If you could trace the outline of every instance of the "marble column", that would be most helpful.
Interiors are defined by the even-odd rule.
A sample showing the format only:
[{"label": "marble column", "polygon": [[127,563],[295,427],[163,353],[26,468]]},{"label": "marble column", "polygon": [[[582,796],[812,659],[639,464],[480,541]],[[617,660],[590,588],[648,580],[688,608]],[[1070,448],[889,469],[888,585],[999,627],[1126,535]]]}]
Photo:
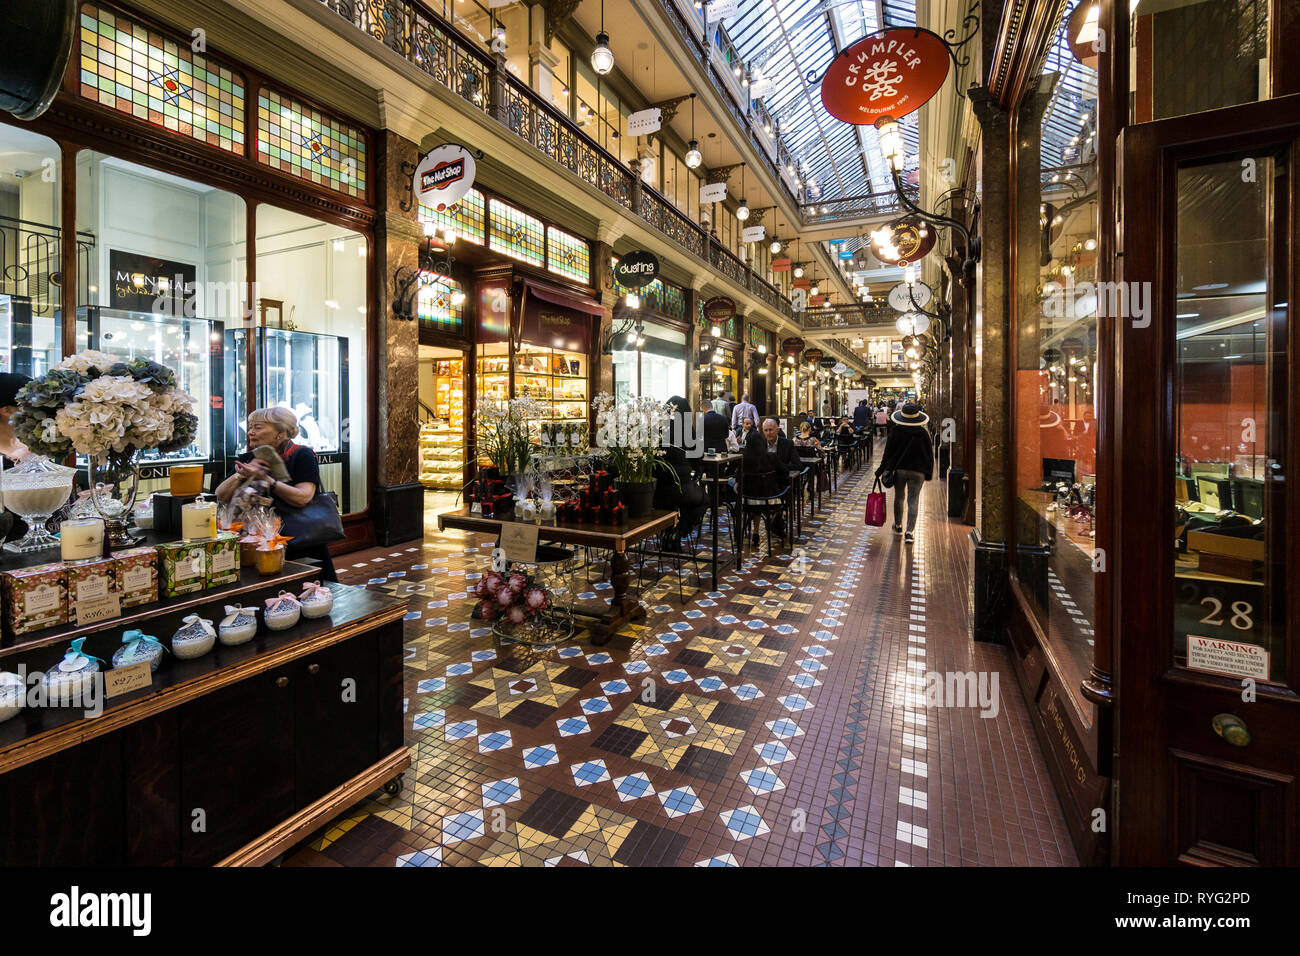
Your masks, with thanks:
[{"label": "marble column", "polygon": [[[375,260],[378,313],[370,317],[378,326],[379,374],[374,393],[377,404],[377,433],[372,440],[372,452],[378,455],[378,483],[371,498],[377,543],[384,546],[423,536],[423,487],[418,480],[418,323],[397,318],[393,308],[396,291],[395,273],[400,267],[416,268],[422,232],[409,196],[410,174],[402,169],[402,164],[417,162],[418,146],[389,131],[383,131],[380,200],[375,229]],[[412,207],[407,211],[400,207],[404,200]]]}]

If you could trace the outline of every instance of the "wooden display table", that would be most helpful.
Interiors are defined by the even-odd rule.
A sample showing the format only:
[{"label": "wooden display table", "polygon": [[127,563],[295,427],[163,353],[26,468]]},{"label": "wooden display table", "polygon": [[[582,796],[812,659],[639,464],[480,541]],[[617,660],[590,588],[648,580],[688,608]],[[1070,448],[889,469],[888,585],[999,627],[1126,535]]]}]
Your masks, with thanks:
[{"label": "wooden display table", "polygon": [[[613,593],[610,609],[603,612],[594,612],[575,607],[573,613],[596,619],[599,630],[593,638],[593,644],[602,645],[626,622],[644,619],[646,615],[635,595],[629,594],[630,566],[625,552],[629,545],[671,529],[677,521],[677,511],[652,511],[647,517],[631,519],[624,525],[603,525],[599,524],[561,525],[546,523],[540,525],[538,539],[543,541],[592,547],[611,551],[611,582]],[[503,524],[516,522],[513,516],[504,518],[485,517],[463,508],[438,515],[439,530],[455,529],[499,536]]]},{"label": "wooden display table", "polygon": [[[104,701],[102,713],[88,717],[82,707],[29,707],[0,726],[0,820],[8,835],[0,857],[5,865],[169,865],[258,864],[269,860],[410,765],[403,734],[402,619],[408,602],[362,589],[330,583],[335,600],[331,614],[279,632],[267,629],[259,613],[259,632],[248,644],[216,647],[205,656],[185,662],[166,653],[151,686]],[[85,628],[54,628],[21,638],[0,651],[4,670],[46,671],[57,663],[72,636],[86,636],[85,652],[104,659],[106,668],[125,628],[138,627],[166,644],[187,613],[219,620],[226,604],[241,602],[260,607],[286,585],[319,574],[312,566],[286,563],[282,574],[264,578],[245,568],[240,583],[133,609],[124,617]]]}]

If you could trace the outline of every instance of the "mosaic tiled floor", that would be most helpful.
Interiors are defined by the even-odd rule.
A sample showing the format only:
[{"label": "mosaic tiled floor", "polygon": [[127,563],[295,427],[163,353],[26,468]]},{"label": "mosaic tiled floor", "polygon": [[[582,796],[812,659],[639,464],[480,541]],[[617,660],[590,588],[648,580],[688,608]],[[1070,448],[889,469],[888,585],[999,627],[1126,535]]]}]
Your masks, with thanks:
[{"label": "mosaic tiled floor", "polygon": [[[697,590],[691,577],[683,607],[672,574],[647,574],[647,620],[599,648],[579,637],[552,650],[503,643],[470,615],[474,601],[465,591],[486,564],[492,541],[481,535],[427,533],[425,542],[349,555],[337,561],[341,580],[408,596],[406,721],[413,764],[398,796],[377,793],[326,826],[286,856],[283,865],[710,866],[799,865],[1074,865],[1077,861],[1005,650],[970,642],[968,617],[969,529],[942,516],[943,485],[927,483],[915,545],[861,522],[870,467],[845,478],[788,554],[754,553]],[[972,701],[935,700],[927,675],[973,671],[998,692],[996,714]],[[599,602],[607,591],[597,567],[576,577],[584,600]],[[430,513],[453,506],[430,496]]]}]

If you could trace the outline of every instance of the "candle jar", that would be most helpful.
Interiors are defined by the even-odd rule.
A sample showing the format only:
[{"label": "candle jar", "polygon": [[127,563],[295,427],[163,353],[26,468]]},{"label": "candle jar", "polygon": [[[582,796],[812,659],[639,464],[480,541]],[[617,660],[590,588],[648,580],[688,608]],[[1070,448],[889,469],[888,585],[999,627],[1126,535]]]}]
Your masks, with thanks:
[{"label": "candle jar", "polygon": [[226,606],[227,615],[220,623],[218,629],[218,638],[223,645],[230,646],[236,646],[246,643],[256,635],[257,629],[256,613],[254,609],[246,609],[241,606]]},{"label": "candle jar", "polygon": [[157,639],[133,628],[123,633],[122,644],[115,652],[112,659],[113,667],[118,668],[148,662],[152,674],[158,670],[165,649]]},{"label": "candle jar", "polygon": [[554,501],[542,501],[540,509],[540,517],[543,522],[555,521],[557,515],[556,506]]},{"label": "candle jar", "polygon": [[202,493],[203,475],[203,465],[177,465],[169,468],[169,490],[172,497],[180,498],[195,497]]},{"label": "candle jar", "polygon": [[100,670],[101,661],[97,658],[84,653],[82,649],[85,638],[79,638],[72,641],[62,660],[53,668],[41,677],[46,700],[61,704],[89,702],[94,683]]},{"label": "candle jar", "polygon": [[537,510],[532,501],[524,501],[521,508],[517,509],[517,517],[526,522],[534,522],[537,516]]},{"label": "candle jar", "polygon": [[69,518],[60,524],[60,557],[66,563],[78,563],[100,559],[103,553],[104,535],[104,522],[101,517]]},{"label": "candle jar", "polygon": [[0,722],[4,722],[18,714],[25,705],[27,689],[23,678],[18,674],[11,672],[0,672]]},{"label": "candle jar", "polygon": [[202,540],[214,538],[217,532],[216,521],[216,503],[209,501],[199,500],[181,506],[182,536],[186,541]]},{"label": "candle jar", "polygon": [[313,619],[330,615],[334,601],[333,591],[317,582],[311,582],[304,585],[300,600],[302,609],[301,613],[304,618]]},{"label": "candle jar", "polygon": [[277,574],[282,570],[285,558],[285,550],[283,546],[272,548],[259,547],[255,552],[257,569],[260,574],[266,576]]},{"label": "candle jar", "polygon": [[211,621],[195,615],[185,616],[183,626],[175,632],[171,640],[171,650],[176,659],[185,660],[198,658],[208,653],[215,645],[218,636]]},{"label": "candle jar", "polygon": [[293,627],[298,624],[301,616],[302,604],[292,595],[283,591],[275,598],[267,599],[266,606],[263,616],[268,628],[274,631],[282,631]]}]

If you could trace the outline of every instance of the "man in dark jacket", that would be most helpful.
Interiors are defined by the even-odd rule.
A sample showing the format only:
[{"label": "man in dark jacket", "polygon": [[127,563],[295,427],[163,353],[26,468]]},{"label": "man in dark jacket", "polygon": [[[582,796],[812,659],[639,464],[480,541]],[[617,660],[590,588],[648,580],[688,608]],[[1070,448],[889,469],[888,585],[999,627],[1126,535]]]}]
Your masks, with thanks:
[{"label": "man in dark jacket", "polygon": [[767,452],[771,456],[778,481],[788,483],[790,476],[801,470],[802,466],[792,440],[781,435],[778,423],[770,418],[764,421],[762,429],[767,446]]},{"label": "man in dark jacket", "polygon": [[725,414],[726,402],[722,399],[715,399],[704,415],[702,428],[703,446],[706,452],[713,450],[720,454],[724,454],[728,451],[729,421]]},{"label": "man in dark jacket", "polygon": [[870,425],[870,410],[867,405],[867,401],[863,399],[858,402],[853,414],[853,425],[855,429],[860,430],[867,429]]},{"label": "man in dark jacket", "polygon": [[914,403],[909,402],[890,416],[890,429],[880,464],[874,473],[878,477],[885,471],[894,471],[894,534],[903,534],[903,502],[906,495],[908,513],[905,541],[911,544],[919,510],[919,496],[923,483],[931,479],[933,468],[933,450],[930,435],[926,427],[929,419]]}]

